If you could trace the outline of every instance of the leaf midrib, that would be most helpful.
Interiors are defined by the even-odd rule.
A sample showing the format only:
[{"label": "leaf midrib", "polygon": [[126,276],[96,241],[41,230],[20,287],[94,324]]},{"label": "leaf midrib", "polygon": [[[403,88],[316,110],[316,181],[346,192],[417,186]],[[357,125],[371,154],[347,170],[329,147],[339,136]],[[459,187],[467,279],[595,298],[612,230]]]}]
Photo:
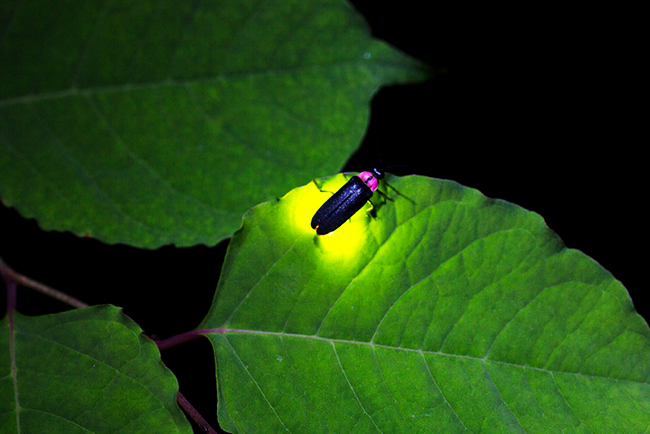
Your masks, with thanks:
[{"label": "leaf midrib", "polygon": [[[53,91],[40,94],[15,97],[0,100],[0,108],[13,105],[74,96],[86,96],[101,93],[109,93],[156,89],[164,87],[182,87],[202,83],[236,81],[255,79],[276,75],[292,74],[306,71],[319,70],[341,67],[363,65],[369,61],[364,59],[351,61],[284,68],[275,68],[262,71],[255,71],[227,73],[206,77],[183,80],[179,80],[171,78],[152,82],[134,83],[125,83],[117,85],[111,85],[85,88],[71,87],[64,90]],[[372,62],[383,64],[386,62]]]},{"label": "leaf midrib", "polygon": [[522,369],[529,369],[550,374],[565,374],[582,376],[587,378],[626,381],[641,384],[648,384],[645,382],[631,379],[607,377],[607,376],[568,371],[554,370],[493,359],[487,357],[479,357],[434,351],[391,346],[376,343],[324,337],[313,335],[255,330],[218,328],[220,329],[212,329],[198,330],[195,332],[208,336],[212,334],[218,334],[222,335],[227,339],[226,334],[247,334],[265,336],[287,337],[320,341],[332,344],[347,344],[369,346],[367,347],[409,352],[424,355],[451,357],[468,360],[477,361],[485,365],[487,361],[497,364],[514,367]]}]

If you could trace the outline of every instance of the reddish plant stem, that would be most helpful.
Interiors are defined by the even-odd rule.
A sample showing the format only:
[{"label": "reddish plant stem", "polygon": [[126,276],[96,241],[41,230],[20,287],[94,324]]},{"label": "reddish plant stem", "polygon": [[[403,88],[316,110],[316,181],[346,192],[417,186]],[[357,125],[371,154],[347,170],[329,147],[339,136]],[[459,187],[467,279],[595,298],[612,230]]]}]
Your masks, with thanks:
[{"label": "reddish plant stem", "polygon": [[160,350],[164,350],[186,342],[192,341],[197,339],[202,336],[201,330],[195,330],[186,332],[173,336],[169,338],[156,341],[155,342],[159,349]]},{"label": "reddish plant stem", "polygon": [[215,430],[208,423],[180,392],[178,392],[177,397],[177,401],[179,405],[192,420],[205,432],[211,434],[217,434]]},{"label": "reddish plant stem", "polygon": [[5,282],[7,291],[6,298],[6,306],[10,324],[13,326],[12,315],[16,307],[16,299],[17,285],[15,281],[5,274],[2,268],[1,268],[3,264],[0,258],[0,274]]},{"label": "reddish plant stem", "polygon": [[6,281],[11,281],[22,286],[31,288],[41,293],[51,297],[71,306],[77,308],[81,308],[88,307],[89,305],[71,296],[33,280],[11,269],[5,262],[0,259],[0,273]]},{"label": "reddish plant stem", "polygon": [[[88,307],[89,305],[73,297],[31,279],[17,272],[11,268],[0,258],[0,274],[5,282],[7,289],[7,311],[10,319],[10,323],[13,327],[12,315],[16,305],[17,285],[28,287],[58,300],[73,307],[78,308]],[[205,432],[209,434],[218,434],[210,425],[179,391],[176,398],[179,405],[192,420]],[[198,331],[191,331],[157,342],[158,348],[163,349],[168,348],[176,345],[180,343],[198,339],[202,334]],[[11,343],[13,354],[13,339]]]},{"label": "reddish plant stem", "polygon": [[206,335],[213,334],[236,333],[247,333],[270,334],[275,334],[275,333],[259,331],[255,331],[236,329],[219,328],[217,329],[200,329],[182,333],[165,339],[158,340],[154,341],[160,350],[165,350],[186,342],[192,341]]}]

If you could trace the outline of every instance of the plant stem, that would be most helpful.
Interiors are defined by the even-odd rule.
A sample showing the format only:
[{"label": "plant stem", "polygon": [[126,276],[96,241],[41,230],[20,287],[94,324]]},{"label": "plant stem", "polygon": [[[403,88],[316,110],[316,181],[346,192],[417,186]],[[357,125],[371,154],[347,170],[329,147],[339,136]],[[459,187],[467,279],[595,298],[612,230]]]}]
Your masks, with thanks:
[{"label": "plant stem", "polygon": [[6,304],[7,312],[9,316],[9,323],[13,326],[12,314],[15,309],[16,305],[16,296],[17,286],[16,282],[9,278],[2,270],[2,262],[0,259],[0,274],[5,282],[6,286],[7,293]]},{"label": "plant stem", "polygon": [[0,258],[0,273],[6,281],[11,281],[22,286],[31,288],[39,292],[56,299],[75,308],[81,308],[88,307],[89,305],[71,296],[33,280],[13,270]]},{"label": "plant stem", "polygon": [[182,343],[191,341],[197,339],[202,336],[201,330],[194,330],[192,331],[186,332],[173,336],[169,338],[156,341],[155,342],[159,349],[160,350],[164,350],[175,346]]},{"label": "plant stem", "polygon": [[[17,285],[28,287],[58,300],[73,307],[78,308],[88,307],[89,305],[75,298],[41,283],[31,279],[17,272],[10,267],[0,258],[0,274],[5,281],[7,288],[7,307],[10,317],[15,309]],[[179,405],[192,420],[205,432],[211,434],[218,434],[209,424],[179,391],[177,397],[177,401]],[[190,331],[159,342],[157,345],[163,349],[167,347],[173,346],[179,343],[196,339],[202,335],[194,331]]]},{"label": "plant stem", "polygon": [[216,432],[209,424],[200,414],[189,402],[182,394],[181,392],[178,392],[177,397],[177,401],[179,405],[192,420],[205,432],[211,434],[217,434]]}]

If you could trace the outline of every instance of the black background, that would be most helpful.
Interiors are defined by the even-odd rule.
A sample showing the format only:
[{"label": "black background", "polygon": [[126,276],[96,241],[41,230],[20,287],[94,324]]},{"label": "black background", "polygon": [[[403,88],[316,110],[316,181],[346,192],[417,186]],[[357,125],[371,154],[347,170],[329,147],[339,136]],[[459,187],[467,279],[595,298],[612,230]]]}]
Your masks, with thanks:
[{"label": "black background", "polygon": [[[581,250],[611,272],[627,287],[638,311],[648,319],[648,304],[643,298],[642,265],[647,257],[644,201],[647,184],[644,170],[649,158],[641,150],[648,145],[648,136],[641,131],[639,63],[648,52],[636,50],[640,35],[634,11],[553,9],[547,5],[499,10],[489,5],[446,6],[413,1],[391,2],[354,1],[355,6],[367,18],[375,36],[447,73],[426,83],[381,89],[373,100],[371,123],[362,147],[345,166],[346,171],[366,171],[380,156],[390,172],[402,175],[412,173],[454,180],[481,191],[488,197],[504,199],[541,214],[568,247]],[[165,247],[151,252],[126,246],[108,246],[94,240],[78,238],[68,233],[42,232],[34,221],[21,218],[15,210],[0,207],[0,256],[16,270],[92,304],[110,303],[121,307],[149,334],[164,338],[195,328],[206,314],[212,300],[227,242],[212,248],[202,246],[181,249]],[[213,354],[207,340],[198,340],[164,352],[163,359],[179,378],[182,392],[216,428],[217,424]],[[19,290],[18,311],[32,316],[67,308],[26,289]]]}]

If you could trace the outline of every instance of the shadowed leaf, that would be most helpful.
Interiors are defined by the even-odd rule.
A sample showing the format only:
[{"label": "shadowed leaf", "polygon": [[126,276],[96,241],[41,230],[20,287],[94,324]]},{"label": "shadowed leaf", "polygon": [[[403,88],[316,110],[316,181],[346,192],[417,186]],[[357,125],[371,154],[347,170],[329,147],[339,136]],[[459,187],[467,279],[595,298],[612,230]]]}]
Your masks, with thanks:
[{"label": "shadowed leaf", "polygon": [[421,80],[428,75],[423,65],[372,38],[364,19],[346,3],[338,0],[265,2],[243,1],[181,2],[172,1],[106,2],[49,2],[29,0],[1,8],[0,69],[0,195],[4,204],[14,206],[25,216],[36,218],[44,229],[68,230],[109,242],[153,248],[166,244],[185,246],[202,243],[212,245],[230,236],[241,225],[241,215],[252,206],[275,197],[316,176],[338,171],[361,141],[368,122],[370,97],[384,84]]},{"label": "shadowed leaf", "polygon": [[[143,433],[192,433],[191,427],[176,404],[178,385],[175,377],[162,363],[156,345],[142,335],[139,327],[121,313],[120,309],[110,306],[100,306],[40,317],[27,317],[14,313],[14,323],[10,324],[7,316],[1,323],[0,349],[0,432],[5,433]],[[13,334],[13,352],[9,349]]]}]

